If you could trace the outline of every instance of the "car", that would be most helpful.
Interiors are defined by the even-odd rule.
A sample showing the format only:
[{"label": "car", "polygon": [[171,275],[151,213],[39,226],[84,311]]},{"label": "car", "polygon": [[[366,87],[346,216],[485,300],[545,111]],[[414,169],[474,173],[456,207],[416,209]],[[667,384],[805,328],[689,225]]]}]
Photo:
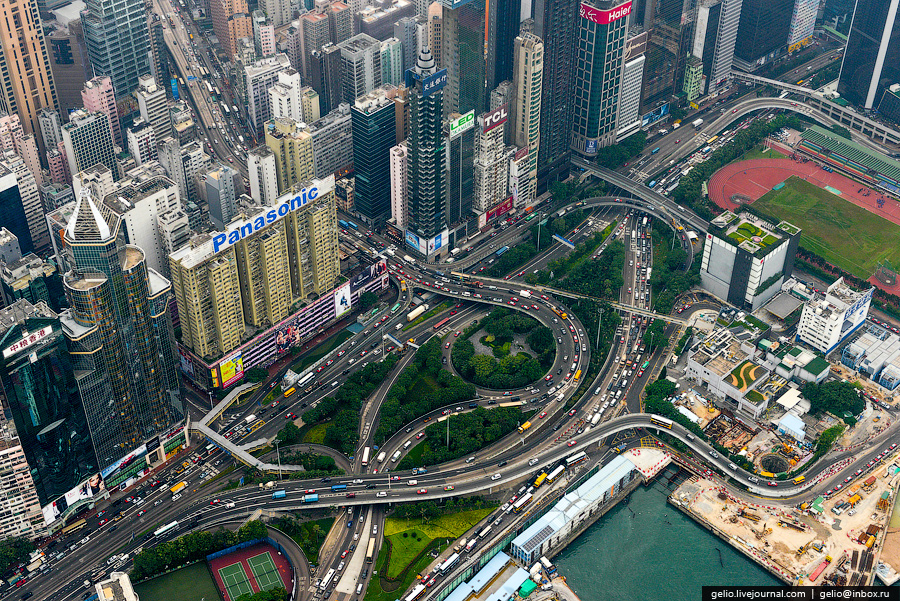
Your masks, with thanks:
[{"label": "car", "polygon": [[297,415],[292,412],[290,412],[285,415],[285,419],[296,419]]},{"label": "car", "polygon": [[766,484],[771,487],[776,487],[778,486],[776,482],[772,481],[770,481]]},{"label": "car", "polygon": [[836,492],[842,489],[843,488],[843,484],[839,484],[835,486],[835,490]]},{"label": "car", "polygon": [[[736,113],[738,109],[736,108],[735,107],[732,111],[732,114]],[[794,104],[792,103],[792,105],[796,105]]]},{"label": "car", "polygon": [[217,505],[222,502],[221,501],[220,499],[215,499],[210,501],[210,505]]},{"label": "car", "polygon": [[576,445],[577,444],[577,440],[572,440],[567,443],[568,448],[569,447],[572,447]]},{"label": "car", "polygon": [[362,357],[363,357],[369,352],[366,350],[362,350],[364,351],[361,351],[359,356]]},{"label": "car", "polygon": [[491,481],[495,481],[500,479],[502,477],[500,473],[496,473],[490,477]]},{"label": "car", "polygon": [[148,510],[143,509],[139,511],[137,515],[140,517],[144,515],[147,511]]},{"label": "car", "polygon": [[325,368],[324,366],[320,366],[316,369],[316,373],[318,373],[322,372]]},{"label": "car", "polygon": [[426,488],[422,488],[417,490],[417,494],[421,495],[423,494],[427,494],[427,492],[428,492]]},{"label": "car", "polygon": [[458,337],[461,333],[461,331],[457,331],[454,333],[454,337]]},{"label": "car", "polygon": [[349,550],[345,550],[340,554],[341,559],[343,559],[349,554]]},{"label": "car", "polygon": [[511,300],[507,302],[509,303],[508,304],[512,306],[515,306],[515,302]]},{"label": "car", "polygon": [[519,298],[515,296],[512,296],[510,300],[517,302],[519,301]]},{"label": "car", "polygon": [[552,374],[548,374],[544,379],[546,381],[551,381],[553,377],[553,375]]},{"label": "car", "polygon": [[104,518],[103,520],[102,518],[98,524],[98,527],[101,527],[108,523],[109,521],[108,519]]},{"label": "car", "polygon": [[423,431],[421,432],[420,432],[416,435],[416,439],[418,440],[425,436],[425,432]]},{"label": "car", "polygon": [[107,513],[107,510],[102,510],[97,513],[97,517],[101,517]]},{"label": "car", "polygon": [[446,491],[450,491],[454,490],[454,486],[452,485],[446,485],[443,490]]},{"label": "car", "polygon": [[277,407],[279,405],[280,401],[276,400],[270,406],[273,408]]},{"label": "car", "polygon": [[676,139],[675,144],[679,144],[681,141],[680,139]]},{"label": "car", "polygon": [[125,499],[126,504],[127,503],[129,503],[133,501],[134,499],[134,497],[130,496]]},{"label": "car", "polygon": [[452,414],[450,409],[446,409],[444,410],[443,410],[441,415],[444,416]]},{"label": "car", "polygon": [[326,362],[325,366],[327,367],[333,364],[334,362],[334,360],[330,359]]},{"label": "car", "polygon": [[339,357],[343,356],[346,352],[345,350],[340,350],[342,351],[339,351],[337,356]]},{"label": "car", "polygon": [[425,423],[429,422],[431,418],[430,417],[426,417],[423,419],[423,423]]},{"label": "car", "polygon": [[545,410],[538,415],[538,419],[542,419],[546,417],[547,416],[547,412]]},{"label": "car", "polygon": [[320,482],[324,483],[328,483],[331,482],[331,478],[327,477],[322,477],[324,478],[321,478]]}]

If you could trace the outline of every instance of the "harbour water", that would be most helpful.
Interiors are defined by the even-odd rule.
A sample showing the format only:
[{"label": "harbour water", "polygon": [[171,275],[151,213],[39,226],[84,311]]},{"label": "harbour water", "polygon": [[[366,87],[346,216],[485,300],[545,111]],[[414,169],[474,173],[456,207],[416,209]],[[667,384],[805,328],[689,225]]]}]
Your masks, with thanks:
[{"label": "harbour water", "polygon": [[734,550],[725,542],[705,530],[666,502],[668,490],[656,481],[651,487],[640,487],[633,492],[627,502],[622,502],[593,525],[554,559],[560,573],[582,601],[632,601],[636,599],[675,601],[693,601],[700,598],[702,585],[781,585],[780,581]]}]

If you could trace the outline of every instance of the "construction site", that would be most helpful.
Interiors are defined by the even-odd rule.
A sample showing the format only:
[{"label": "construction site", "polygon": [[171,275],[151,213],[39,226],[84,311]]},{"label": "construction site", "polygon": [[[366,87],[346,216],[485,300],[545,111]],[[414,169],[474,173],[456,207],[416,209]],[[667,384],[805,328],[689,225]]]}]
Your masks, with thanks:
[{"label": "construction site", "polygon": [[733,497],[718,480],[694,476],[683,482],[669,497],[669,502],[788,585],[871,585],[877,573],[882,582],[891,583],[898,578],[893,566],[900,567],[900,515],[893,529],[889,529],[900,471],[897,455],[893,455],[873,470],[858,475],[827,498],[819,497],[811,502],[795,506],[760,499],[761,503],[752,503]]}]

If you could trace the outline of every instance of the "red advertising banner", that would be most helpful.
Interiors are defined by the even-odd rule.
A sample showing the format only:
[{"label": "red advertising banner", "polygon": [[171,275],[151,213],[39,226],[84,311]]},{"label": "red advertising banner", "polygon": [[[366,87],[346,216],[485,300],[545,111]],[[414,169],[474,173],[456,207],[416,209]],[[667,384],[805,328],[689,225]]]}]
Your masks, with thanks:
[{"label": "red advertising banner", "polygon": [[487,222],[495,218],[503,215],[509,212],[513,207],[513,198],[509,196],[509,198],[492,208],[487,211]]},{"label": "red advertising banner", "polygon": [[601,25],[607,25],[616,21],[630,14],[632,9],[632,2],[629,1],[613,8],[608,10],[603,10],[584,3],[580,4],[580,17]]}]

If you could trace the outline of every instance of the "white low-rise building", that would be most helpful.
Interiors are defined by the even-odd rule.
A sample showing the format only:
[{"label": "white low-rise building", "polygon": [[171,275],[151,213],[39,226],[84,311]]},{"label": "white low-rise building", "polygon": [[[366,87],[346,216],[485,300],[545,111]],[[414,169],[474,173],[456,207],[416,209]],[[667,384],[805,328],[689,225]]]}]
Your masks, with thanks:
[{"label": "white low-rise building", "polygon": [[865,322],[874,290],[874,287],[864,292],[857,292],[845,284],[842,277],[828,287],[824,299],[817,297],[810,301],[804,306],[797,332],[797,339],[826,355],[832,351],[852,333]]}]

